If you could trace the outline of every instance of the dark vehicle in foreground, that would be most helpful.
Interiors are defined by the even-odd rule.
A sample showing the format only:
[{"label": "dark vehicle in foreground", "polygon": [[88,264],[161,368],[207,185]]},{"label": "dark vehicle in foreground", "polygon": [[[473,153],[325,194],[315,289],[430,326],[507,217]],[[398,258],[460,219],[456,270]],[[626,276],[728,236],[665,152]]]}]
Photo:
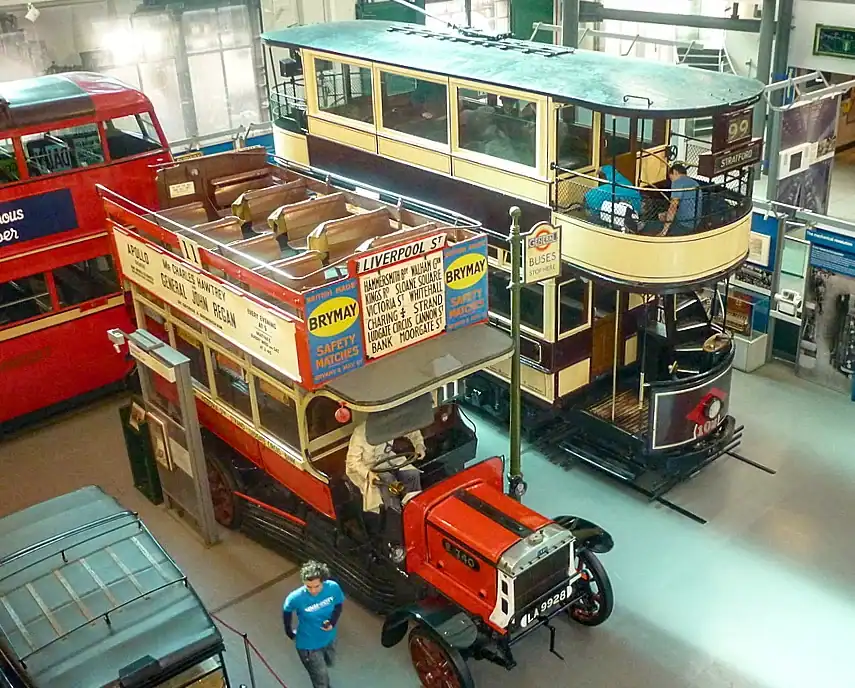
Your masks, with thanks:
[{"label": "dark vehicle in foreground", "polygon": [[188,581],[135,514],[122,508],[115,500],[96,487],[88,487],[33,506],[0,519],[0,687],[19,688],[227,688],[229,684],[223,661],[223,639]]}]

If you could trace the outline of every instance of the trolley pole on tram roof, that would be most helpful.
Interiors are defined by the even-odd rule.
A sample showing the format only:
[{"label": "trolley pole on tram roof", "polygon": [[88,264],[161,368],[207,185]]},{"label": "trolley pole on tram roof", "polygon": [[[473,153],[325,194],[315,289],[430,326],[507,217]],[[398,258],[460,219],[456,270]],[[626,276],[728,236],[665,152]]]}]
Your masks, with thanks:
[{"label": "trolley pole on tram roof", "polygon": [[521,366],[520,356],[521,316],[520,312],[521,298],[522,237],[520,231],[521,209],[515,206],[510,209],[511,224],[509,237],[511,264],[511,275],[509,287],[511,291],[511,335],[514,345],[510,376],[510,452],[509,495],[521,502],[525,489],[521,467]]}]

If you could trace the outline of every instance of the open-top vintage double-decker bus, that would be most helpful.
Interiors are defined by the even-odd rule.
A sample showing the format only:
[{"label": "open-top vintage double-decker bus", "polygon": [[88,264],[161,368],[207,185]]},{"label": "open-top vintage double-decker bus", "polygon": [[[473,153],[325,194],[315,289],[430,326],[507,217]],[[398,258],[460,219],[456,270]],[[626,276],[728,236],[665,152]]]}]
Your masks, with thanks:
[{"label": "open-top vintage double-decker bus", "polygon": [[[137,324],[185,354],[190,362],[216,520],[225,527],[240,528],[294,557],[326,560],[351,596],[386,617],[381,641],[388,647],[402,641],[410,625],[409,648],[422,685],[437,688],[465,688],[473,685],[465,659],[486,659],[510,669],[515,665],[512,647],[539,627],[549,627],[554,649],[556,615],[565,614],[583,625],[597,625],[610,616],[613,603],[609,579],[595,553],[609,551],[612,538],[595,524],[571,516],[545,518],[503,493],[503,459],[476,460],[477,438],[455,402],[460,380],[512,356],[512,338],[488,324],[487,238],[474,220],[329,175],[270,163],[263,148],[182,161],[158,171],[161,211],[142,208],[107,190],[102,191],[123,277],[130,283]],[[352,438],[358,429],[363,442],[387,448],[369,469],[376,477],[414,464],[421,473],[421,491],[369,518],[360,491],[348,474]],[[151,403],[167,418],[176,402],[175,384],[155,374]],[[420,431],[425,457],[400,438]],[[177,459],[169,470],[193,472]]]},{"label": "open-top vintage double-decker bus", "polygon": [[[760,156],[761,140],[752,137],[750,107],[761,97],[762,84],[747,78],[456,29],[440,33],[416,25],[359,20],[294,27],[262,36],[278,73],[270,77],[276,154],[448,206],[482,221],[489,236],[490,322],[507,331],[510,323],[507,206],[520,205],[524,229],[545,221],[562,228],[560,278],[524,287],[521,314],[525,424],[535,435],[549,436],[574,455],[657,495],[737,445],[741,431],[728,413],[733,345],[724,333],[724,282],[748,256],[753,168]],[[467,382],[469,400],[500,417],[508,418],[509,372],[505,362],[493,365]]]}]

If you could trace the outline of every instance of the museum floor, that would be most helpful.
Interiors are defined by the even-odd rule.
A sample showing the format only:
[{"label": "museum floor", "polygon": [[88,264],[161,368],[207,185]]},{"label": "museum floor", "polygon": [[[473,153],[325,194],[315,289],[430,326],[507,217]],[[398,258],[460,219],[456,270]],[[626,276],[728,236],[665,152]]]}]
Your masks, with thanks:
[{"label": "museum floor", "polygon": [[[522,457],[530,488],[525,502],[547,514],[577,513],[604,525],[615,535],[615,551],[603,557],[616,590],[616,610],[607,625],[590,630],[559,622],[558,649],[565,661],[548,654],[548,631],[538,632],[518,649],[519,667],[512,672],[484,664],[473,666],[478,687],[523,686],[622,688],[784,688],[808,686],[843,688],[854,685],[852,641],[855,635],[855,464],[853,453],[855,407],[847,397],[795,378],[788,368],[773,364],[752,375],[734,373],[732,411],[746,427],[742,454],[779,471],[773,476],[730,458],[722,459],[668,497],[710,521],[702,526],[664,507],[653,505],[580,467],[567,473],[531,450]],[[100,484],[128,507],[140,511],[147,524],[189,575],[206,604],[225,622],[248,634],[289,688],[306,688],[310,685],[292,647],[281,631],[280,601],[297,583],[294,564],[231,532],[221,545],[207,551],[171,516],[146,501],[132,486],[114,400],[97,405],[0,444],[0,516],[86,484]],[[350,603],[340,623],[341,660],[333,675],[334,687],[416,688],[404,643],[390,651],[379,646],[380,620]],[[228,660],[235,688],[247,679],[242,643],[226,629]],[[507,452],[505,435],[481,424],[481,452]],[[266,688],[280,685],[256,663],[256,686]]]}]

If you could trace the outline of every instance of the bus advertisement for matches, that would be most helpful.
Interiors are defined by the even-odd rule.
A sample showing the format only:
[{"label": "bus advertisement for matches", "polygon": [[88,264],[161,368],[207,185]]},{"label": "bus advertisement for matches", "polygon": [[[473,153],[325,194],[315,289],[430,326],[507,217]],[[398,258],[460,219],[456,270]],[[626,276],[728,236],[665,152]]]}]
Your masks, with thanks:
[{"label": "bus advertisement for matches", "polygon": [[401,246],[396,246],[352,260],[349,268],[352,277],[338,284],[321,287],[306,293],[305,298],[313,383],[321,384],[376,359],[445,332],[486,321],[488,317],[487,305],[487,237],[479,237],[448,246],[443,233]]}]

